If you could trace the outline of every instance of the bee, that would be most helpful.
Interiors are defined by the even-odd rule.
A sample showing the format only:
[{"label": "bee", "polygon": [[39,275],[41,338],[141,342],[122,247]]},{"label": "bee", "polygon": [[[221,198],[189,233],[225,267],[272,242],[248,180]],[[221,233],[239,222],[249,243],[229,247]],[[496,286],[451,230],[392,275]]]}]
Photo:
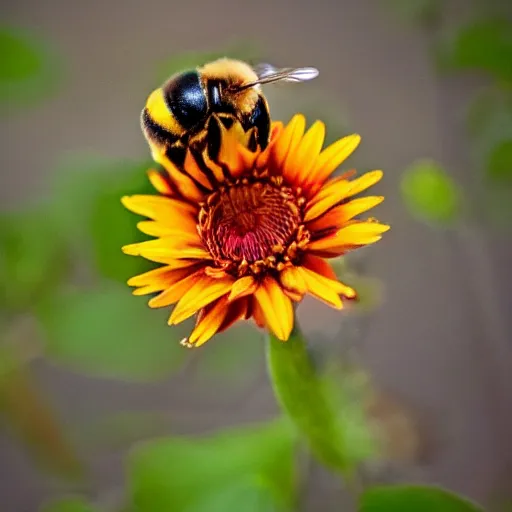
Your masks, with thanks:
[{"label": "bee", "polygon": [[263,150],[269,143],[271,121],[268,103],[261,89],[262,84],[282,81],[291,82],[300,82],[312,79],[318,76],[318,70],[309,67],[277,69],[268,64],[261,64],[254,67],[245,62],[226,58],[222,58],[195,69],[189,70],[173,75],[165,83],[150,94],[141,115],[141,127],[154,157],[158,162],[158,156],[163,154],[178,167],[182,167],[188,147],[200,151],[207,149],[210,158],[215,158],[220,148],[221,127],[219,123],[228,129],[237,121],[246,133],[252,129],[249,148],[254,151],[258,145]]}]

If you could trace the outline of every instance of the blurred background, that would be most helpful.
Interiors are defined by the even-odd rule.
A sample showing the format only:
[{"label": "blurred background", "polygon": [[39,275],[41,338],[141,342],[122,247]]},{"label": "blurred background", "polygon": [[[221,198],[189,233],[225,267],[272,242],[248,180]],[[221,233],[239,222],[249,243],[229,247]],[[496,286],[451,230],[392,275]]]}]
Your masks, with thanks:
[{"label": "blurred background", "polygon": [[393,227],[381,242],[335,265],[341,277],[361,290],[361,302],[340,313],[307,299],[298,310],[318,368],[334,376],[347,449],[363,482],[423,482],[439,484],[486,504],[489,510],[504,510],[512,498],[512,326],[510,289],[512,284],[512,26],[510,2],[466,0],[215,1],[80,2],[23,0],[3,3],[0,36],[0,434],[0,497],[5,512],[186,511],[352,510],[341,482],[296,445],[295,434],[283,423],[266,372],[262,333],[242,324],[196,351],[185,351],[178,343],[191,326],[166,327],[167,311],[152,311],[124,285],[127,278],[149,268],[144,262],[122,255],[120,247],[137,239],[136,220],[119,203],[121,195],[151,191],[144,171],[152,163],[139,126],[139,114],[150,91],[172,73],[224,55],[282,66],[316,66],[320,77],[307,84],[265,87],[273,118],[287,121],[295,111],[326,121],[330,140],[358,131],[364,141],[348,165],[360,171],[383,168],[386,176],[374,191],[387,197],[374,215]]}]

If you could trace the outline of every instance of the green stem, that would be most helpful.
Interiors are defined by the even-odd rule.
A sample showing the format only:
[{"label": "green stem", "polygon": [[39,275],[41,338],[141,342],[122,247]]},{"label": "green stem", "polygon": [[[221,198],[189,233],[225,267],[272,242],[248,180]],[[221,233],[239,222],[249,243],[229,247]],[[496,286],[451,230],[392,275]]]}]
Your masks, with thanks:
[{"label": "green stem", "polygon": [[267,359],[269,372],[275,394],[283,410],[294,423],[307,442],[312,452],[323,464],[347,477],[352,477],[353,468],[347,459],[338,414],[330,400],[324,381],[317,373],[307,350],[306,342],[297,324],[288,341],[283,343],[270,333],[267,338]]}]

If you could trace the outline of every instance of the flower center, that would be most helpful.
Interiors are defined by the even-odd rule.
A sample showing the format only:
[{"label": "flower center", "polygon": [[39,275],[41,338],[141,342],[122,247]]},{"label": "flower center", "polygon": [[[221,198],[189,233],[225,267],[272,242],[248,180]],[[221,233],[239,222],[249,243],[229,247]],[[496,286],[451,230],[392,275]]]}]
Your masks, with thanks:
[{"label": "flower center", "polygon": [[286,256],[286,251],[296,239],[301,220],[301,213],[297,199],[290,188],[280,186],[271,181],[262,181],[250,182],[246,179],[238,183],[212,194],[202,208],[199,218],[199,231],[203,241],[218,264],[226,268],[237,268],[240,275],[246,267],[251,268],[254,273],[258,273],[258,267],[275,266],[278,261]]}]

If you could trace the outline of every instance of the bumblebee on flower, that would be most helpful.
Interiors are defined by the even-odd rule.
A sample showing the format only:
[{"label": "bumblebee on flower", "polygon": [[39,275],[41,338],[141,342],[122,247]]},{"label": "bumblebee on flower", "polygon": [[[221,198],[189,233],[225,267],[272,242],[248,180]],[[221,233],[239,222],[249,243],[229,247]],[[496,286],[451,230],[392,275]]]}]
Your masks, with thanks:
[{"label": "bumblebee on flower", "polygon": [[164,154],[159,159],[164,171],[149,170],[149,177],[159,195],[125,196],[122,201],[126,208],[149,219],[138,223],[138,229],[156,239],[125,246],[123,252],[163,264],[159,268],[129,279],[128,284],[135,287],[134,295],[159,293],[148,301],[153,308],[175,305],[169,319],[169,325],[177,324],[196,314],[196,326],[183,344],[190,347],[198,347],[239,320],[253,319],[258,326],[267,328],[283,341],[288,340],[294,324],[293,302],[300,302],[307,293],[337,309],[343,308],[342,298],[356,298],[356,291],[338,280],[327,260],[379,240],[389,226],[370,220],[360,220],[358,216],[382,202],[382,196],[353,197],[378,182],[382,176],[382,171],[371,171],[354,180],[352,171],[333,178],[332,174],[360,143],[360,136],[354,135],[342,138],[322,151],[326,126],[318,120],[306,131],[306,119],[299,113],[285,127],[279,122],[272,122],[270,141],[266,149],[248,150],[251,132],[244,132],[236,122],[229,130],[222,127],[220,150],[216,159],[212,160],[205,149],[200,155],[188,149],[182,169],[178,169]]}]

